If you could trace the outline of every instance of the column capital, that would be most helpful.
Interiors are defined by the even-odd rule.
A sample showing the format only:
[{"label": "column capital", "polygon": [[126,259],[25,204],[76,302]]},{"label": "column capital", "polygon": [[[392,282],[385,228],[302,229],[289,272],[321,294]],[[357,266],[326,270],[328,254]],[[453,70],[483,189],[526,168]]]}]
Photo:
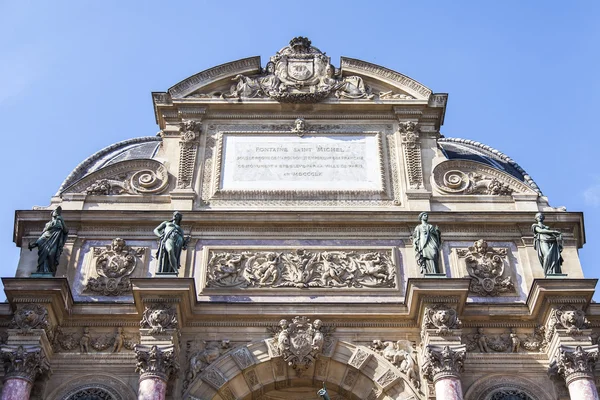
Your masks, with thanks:
[{"label": "column capital", "polygon": [[548,372],[550,376],[558,376],[564,379],[567,386],[572,382],[578,379],[594,379],[593,373],[598,356],[598,344],[591,346],[576,346],[574,350],[572,347],[562,346],[558,349],[558,353],[550,364]]},{"label": "column capital", "polygon": [[464,362],[466,355],[466,345],[450,346],[439,346],[429,345],[425,347],[424,357],[424,361],[422,369],[426,378],[430,381],[435,382],[441,379],[448,378],[458,378],[464,367]]},{"label": "column capital", "polygon": [[157,378],[166,382],[172,374],[176,373],[179,369],[179,365],[177,361],[177,354],[174,345],[159,346],[155,345],[150,346],[139,344],[135,346],[136,360],[137,358],[136,372],[140,373],[140,381],[151,378]]},{"label": "column capital", "polygon": [[16,346],[14,345],[4,345],[0,350],[1,356],[5,363],[5,376],[7,379],[14,378],[21,378],[33,384],[37,375],[50,371],[50,366],[41,346],[23,345]]}]

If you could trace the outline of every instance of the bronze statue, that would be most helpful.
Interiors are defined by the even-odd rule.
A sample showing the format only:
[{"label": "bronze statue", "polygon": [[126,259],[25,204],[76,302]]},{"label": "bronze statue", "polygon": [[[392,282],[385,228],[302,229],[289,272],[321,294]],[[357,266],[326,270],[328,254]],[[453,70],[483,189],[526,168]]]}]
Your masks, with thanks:
[{"label": "bronze statue", "polygon": [[182,213],[175,211],[171,220],[162,222],[159,226],[154,229],[154,234],[160,238],[158,249],[156,255],[159,264],[158,269],[158,273],[170,273],[177,274],[180,264],[180,257],[182,249],[186,249],[189,238],[184,238],[184,233],[180,225],[182,218]]},{"label": "bronze statue", "polygon": [[562,233],[556,230],[552,230],[547,226],[543,224],[545,218],[543,213],[539,212],[535,216],[536,223],[532,225],[532,229],[534,236],[534,247],[537,251],[538,257],[544,271],[545,275],[559,274],[563,273],[561,267],[563,260],[561,253],[563,249],[562,238]]},{"label": "bronze statue", "polygon": [[318,395],[324,400],[331,400],[329,395],[326,389],[325,382],[323,382],[323,388],[318,391],[317,394]]},{"label": "bronze statue", "polygon": [[68,230],[64,221],[61,215],[62,209],[59,205],[52,213],[52,219],[46,224],[40,237],[34,242],[30,242],[28,246],[30,251],[34,248],[38,248],[38,254],[37,273],[42,274],[50,274],[54,275],[60,259],[67,236]]},{"label": "bronze statue", "polygon": [[436,274],[441,273],[439,261],[441,242],[441,233],[437,226],[434,226],[428,223],[428,216],[427,212],[421,212],[418,217],[422,224],[416,226],[413,233],[413,248],[414,246],[416,260],[422,274]]}]

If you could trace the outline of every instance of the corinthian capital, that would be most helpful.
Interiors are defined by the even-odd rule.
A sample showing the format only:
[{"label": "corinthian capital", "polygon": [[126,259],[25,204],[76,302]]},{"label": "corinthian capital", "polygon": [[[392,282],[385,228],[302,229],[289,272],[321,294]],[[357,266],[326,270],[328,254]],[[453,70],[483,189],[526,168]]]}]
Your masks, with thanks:
[{"label": "corinthian capital", "polygon": [[426,347],[424,354],[424,363],[422,369],[424,374],[427,379],[434,382],[445,377],[453,377],[457,378],[462,371],[464,366],[464,361],[466,354],[466,345],[451,346],[434,346],[430,345]]},{"label": "corinthian capital", "polygon": [[558,376],[564,379],[567,385],[576,379],[587,378],[593,379],[593,373],[598,356],[598,344],[592,346],[588,346],[584,349],[582,346],[578,346],[574,349],[563,346],[560,347],[558,354],[551,363],[548,373],[552,376]]},{"label": "corinthian capital", "polygon": [[17,378],[24,379],[33,383],[37,375],[44,373],[50,370],[49,364],[40,346],[25,346],[6,345],[1,347],[1,354],[5,364],[5,378]]},{"label": "corinthian capital", "polygon": [[180,369],[177,360],[177,355],[173,345],[163,346],[152,345],[154,346],[140,345],[139,344],[135,346],[136,359],[137,358],[136,372],[140,373],[140,380],[151,378],[158,378],[164,381],[168,381],[169,377]]}]

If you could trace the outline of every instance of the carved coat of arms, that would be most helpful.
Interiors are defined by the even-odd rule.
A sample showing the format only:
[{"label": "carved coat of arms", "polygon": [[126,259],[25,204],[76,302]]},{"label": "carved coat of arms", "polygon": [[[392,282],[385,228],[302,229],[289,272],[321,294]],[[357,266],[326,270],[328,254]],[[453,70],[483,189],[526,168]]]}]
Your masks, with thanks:
[{"label": "carved coat of arms", "polygon": [[293,318],[291,323],[284,319],[280,321],[279,328],[274,330],[274,334],[278,350],[285,362],[294,369],[308,369],[321,354],[326,341],[328,341],[330,334],[333,328],[329,327],[323,327],[322,321],[318,319],[311,323],[307,317],[302,316],[298,316]]}]

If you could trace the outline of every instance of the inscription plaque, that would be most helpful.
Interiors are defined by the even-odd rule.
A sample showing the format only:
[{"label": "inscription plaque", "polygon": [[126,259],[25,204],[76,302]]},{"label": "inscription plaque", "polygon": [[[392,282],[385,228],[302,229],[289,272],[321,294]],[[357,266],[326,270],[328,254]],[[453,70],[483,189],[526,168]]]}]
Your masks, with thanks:
[{"label": "inscription plaque", "polygon": [[223,138],[223,168],[221,176],[221,189],[226,190],[325,190],[332,191],[355,190],[382,190],[382,181],[378,138],[376,134],[323,136],[270,135],[266,136],[225,134]]}]

